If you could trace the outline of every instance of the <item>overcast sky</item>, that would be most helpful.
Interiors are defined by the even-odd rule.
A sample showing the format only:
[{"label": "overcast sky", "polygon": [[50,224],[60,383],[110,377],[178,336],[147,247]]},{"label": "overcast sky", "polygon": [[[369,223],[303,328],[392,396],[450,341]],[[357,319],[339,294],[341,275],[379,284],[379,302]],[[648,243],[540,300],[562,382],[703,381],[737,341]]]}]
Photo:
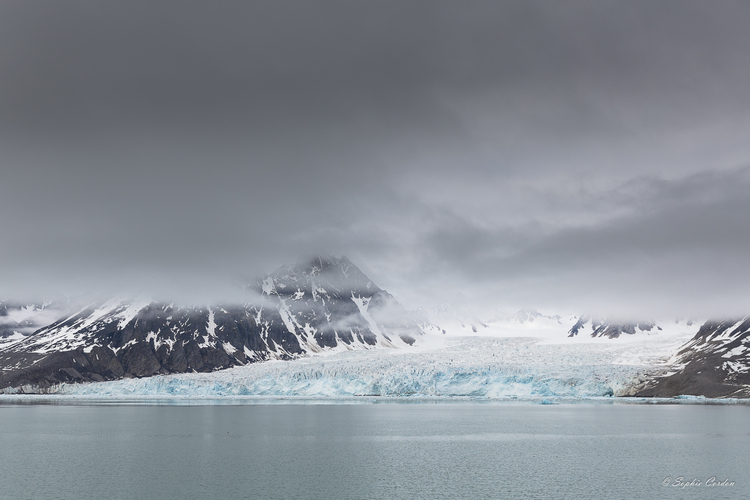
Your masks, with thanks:
[{"label": "overcast sky", "polygon": [[642,316],[749,314],[750,302],[750,3],[690,1],[566,2],[259,1],[161,2],[11,1],[0,2],[0,292],[5,296],[141,290],[198,301],[227,299],[242,276],[257,276],[309,253],[344,254],[409,308],[449,302],[486,311],[526,308],[570,312],[594,311]]}]

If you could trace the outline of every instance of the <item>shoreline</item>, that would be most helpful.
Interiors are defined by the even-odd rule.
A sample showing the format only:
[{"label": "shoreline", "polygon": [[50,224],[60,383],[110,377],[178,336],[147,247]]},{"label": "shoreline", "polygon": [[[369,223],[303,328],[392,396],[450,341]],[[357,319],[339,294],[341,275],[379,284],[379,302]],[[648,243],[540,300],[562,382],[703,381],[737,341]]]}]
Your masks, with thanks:
[{"label": "shoreline", "polygon": [[401,396],[357,396],[335,397],[285,396],[196,396],[192,397],[155,395],[106,396],[49,394],[0,394],[0,406],[35,405],[94,406],[122,405],[127,406],[196,406],[229,405],[239,406],[254,405],[339,405],[362,404],[487,404],[510,405],[610,405],[622,404],[631,405],[750,405],[750,398],[708,398],[701,396],[678,396],[669,398],[659,397],[652,398],[625,396],[599,397],[509,397],[497,398],[465,396],[429,396],[423,395]]}]

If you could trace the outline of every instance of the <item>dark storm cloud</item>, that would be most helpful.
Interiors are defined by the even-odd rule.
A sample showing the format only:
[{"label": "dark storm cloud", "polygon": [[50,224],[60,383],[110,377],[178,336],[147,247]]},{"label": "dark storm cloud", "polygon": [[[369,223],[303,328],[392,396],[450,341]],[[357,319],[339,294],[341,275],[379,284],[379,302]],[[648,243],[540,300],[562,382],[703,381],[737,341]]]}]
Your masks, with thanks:
[{"label": "dark storm cloud", "polygon": [[[454,2],[4,2],[0,7],[0,181],[2,294],[45,292],[55,289],[149,289],[202,301],[227,294],[237,276],[261,273],[309,252],[345,253],[410,307],[447,300],[459,292],[483,309],[522,306],[637,310],[657,304],[669,311],[741,309],[750,297],[743,248],[749,228],[742,215],[750,208],[746,167],[750,162],[750,6],[742,2]],[[724,284],[719,293],[703,286],[709,278]]]},{"label": "dark storm cloud", "polygon": [[[750,237],[747,215],[750,211],[750,167],[723,172],[705,172],[674,181],[650,177],[636,179],[614,189],[585,196],[592,210],[604,204],[625,208],[598,222],[546,228],[536,222],[522,227],[486,230],[458,217],[443,217],[432,231],[426,233],[427,244],[434,252],[425,259],[428,267],[445,267],[447,263],[460,263],[461,273],[470,277],[482,292],[506,293],[517,307],[537,301],[577,304],[581,294],[589,299],[589,310],[610,313],[631,314],[635,311],[654,315],[665,309],[684,315],[730,314],[743,308],[747,297],[736,293],[750,283],[750,266],[744,265]],[[535,282],[542,286],[529,286]]]}]

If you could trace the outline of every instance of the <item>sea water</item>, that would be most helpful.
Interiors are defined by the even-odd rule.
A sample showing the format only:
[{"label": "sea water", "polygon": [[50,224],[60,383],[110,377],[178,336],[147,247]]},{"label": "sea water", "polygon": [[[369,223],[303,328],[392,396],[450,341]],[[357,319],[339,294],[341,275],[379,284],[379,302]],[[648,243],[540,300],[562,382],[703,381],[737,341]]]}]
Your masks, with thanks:
[{"label": "sea water", "polygon": [[412,404],[369,401],[365,404],[118,405],[0,405],[0,498],[9,499],[498,499],[549,498],[606,499],[658,498],[731,499],[750,498],[750,405],[558,404],[428,403]]}]

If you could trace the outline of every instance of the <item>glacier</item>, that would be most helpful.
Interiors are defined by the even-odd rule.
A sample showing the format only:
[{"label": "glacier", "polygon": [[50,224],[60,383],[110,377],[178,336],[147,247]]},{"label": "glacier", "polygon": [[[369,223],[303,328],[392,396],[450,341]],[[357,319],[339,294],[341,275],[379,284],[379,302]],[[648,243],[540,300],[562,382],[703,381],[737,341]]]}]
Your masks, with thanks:
[{"label": "glacier", "polygon": [[[677,348],[695,333],[688,328],[680,327],[653,335],[636,335],[621,339],[571,338],[560,336],[560,329],[542,329],[538,326],[524,331],[525,336],[501,336],[502,330],[482,335],[424,335],[413,348],[316,352],[290,361],[274,360],[249,364],[210,373],[187,373],[78,384],[60,384],[49,388],[48,393],[74,397],[135,398],[181,398],[300,397],[323,399],[362,397],[456,398],[461,397],[499,399],[532,398],[595,398],[630,395],[634,388],[656,373],[668,373]],[[519,335],[517,329],[508,334]]]},{"label": "glacier", "polygon": [[[587,315],[549,314],[527,309],[508,316],[498,309],[482,319],[465,309],[445,305],[408,312],[387,292],[379,288],[345,257],[301,257],[295,265],[282,266],[264,278],[247,284],[249,302],[236,305],[180,306],[143,297],[117,297],[90,305],[26,336],[0,334],[0,394],[52,393],[64,397],[125,397],[212,398],[253,397],[354,398],[361,397],[582,398],[639,395],[645,381],[672,377],[691,360],[675,355],[698,332],[699,321],[620,321]],[[727,338],[729,352],[718,361],[736,372],[745,353]],[[3,311],[13,325],[38,309],[5,304]],[[701,386],[685,393],[703,394]]]}]

